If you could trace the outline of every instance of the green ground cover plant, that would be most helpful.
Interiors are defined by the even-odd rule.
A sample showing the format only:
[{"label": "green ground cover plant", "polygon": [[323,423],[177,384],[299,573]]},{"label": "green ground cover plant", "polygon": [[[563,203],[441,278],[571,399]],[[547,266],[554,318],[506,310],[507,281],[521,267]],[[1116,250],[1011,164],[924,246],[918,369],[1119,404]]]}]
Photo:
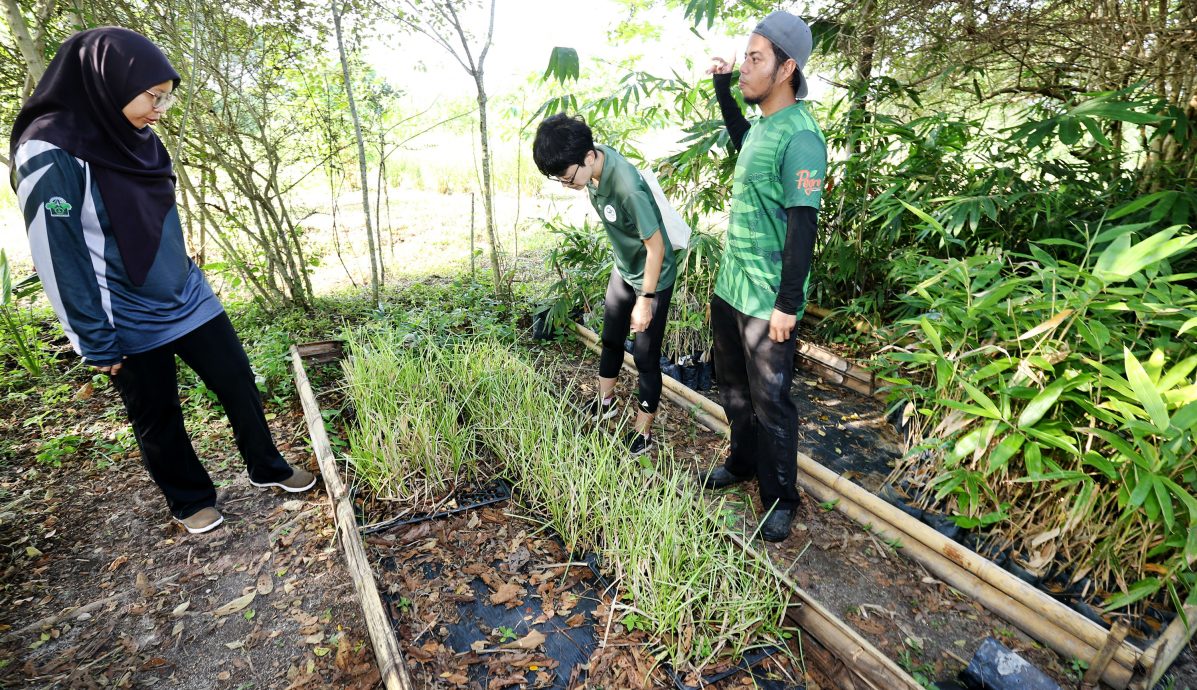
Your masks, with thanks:
[{"label": "green ground cover plant", "polygon": [[[572,553],[595,553],[617,586],[616,603],[628,626],[646,631],[662,659],[683,670],[698,670],[718,659],[738,656],[754,646],[782,643],[788,634],[780,628],[787,601],[780,584],[764,565],[723,536],[716,522],[695,509],[700,499],[688,476],[676,471],[659,475],[627,459],[625,449],[606,431],[584,428],[566,393],[552,390],[536,367],[523,359],[512,344],[487,338],[465,339],[444,345],[432,337],[381,329],[352,341],[347,373],[371,370],[388,373],[380,377],[358,376],[350,386],[354,399],[390,398],[402,418],[357,414],[358,431],[352,432],[350,460],[357,473],[433,483],[456,458],[463,444],[473,443],[473,455],[493,454],[524,509],[558,534]],[[382,434],[391,453],[374,454]],[[397,427],[384,432],[365,428],[381,423]],[[361,389],[372,385],[378,390],[364,395]]]},{"label": "green ground cover plant", "polygon": [[1197,237],[1176,227],[1152,234],[1146,224],[1083,228],[1071,249],[1082,257],[1077,263],[1058,259],[1034,243],[1026,253],[997,250],[957,259],[935,259],[908,253],[894,267],[897,280],[914,286],[901,297],[905,316],[883,335],[895,345],[882,351],[876,361],[889,385],[889,397],[909,418],[913,448],[890,478],[931,505],[955,515],[962,528],[977,528],[996,551],[1010,546],[1015,562],[1034,575],[1063,577],[1103,599],[1107,610],[1120,609],[1143,599],[1168,597],[1176,610],[1197,591],[1197,499],[1194,488],[1197,483],[1197,343],[1197,298],[1192,275],[1173,271],[1197,246]]}]

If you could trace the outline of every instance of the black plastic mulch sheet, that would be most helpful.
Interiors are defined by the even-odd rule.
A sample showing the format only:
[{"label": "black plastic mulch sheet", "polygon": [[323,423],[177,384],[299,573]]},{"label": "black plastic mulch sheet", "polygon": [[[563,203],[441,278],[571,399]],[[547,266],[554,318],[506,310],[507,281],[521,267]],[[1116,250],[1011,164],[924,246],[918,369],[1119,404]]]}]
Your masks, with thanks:
[{"label": "black plastic mulch sheet", "polygon": [[[599,622],[595,614],[601,596],[595,578],[586,566],[571,567],[571,572],[586,575],[568,588],[556,591],[558,603],[566,593],[572,597],[568,617],[544,612],[542,599],[535,596],[520,596],[521,605],[491,604],[492,589],[479,576],[468,581],[469,593],[459,592],[455,595],[456,621],[441,621],[407,644],[409,649],[433,640],[469,661],[467,674],[469,682],[485,688],[498,679],[511,679],[521,668],[504,663],[503,654],[519,656],[518,649],[503,648],[535,631],[544,635],[544,642],[523,662],[526,686],[559,690],[577,686],[586,679],[586,666],[598,645]],[[398,632],[403,623],[400,611],[407,595],[418,596],[414,592],[383,593],[384,601],[394,629]],[[436,588],[448,563],[424,562],[420,567],[423,584]],[[383,569],[393,571],[399,569],[395,558],[388,556],[382,560]],[[521,569],[530,571],[547,564],[530,562]],[[504,565],[500,562],[493,562],[496,572]]]}]

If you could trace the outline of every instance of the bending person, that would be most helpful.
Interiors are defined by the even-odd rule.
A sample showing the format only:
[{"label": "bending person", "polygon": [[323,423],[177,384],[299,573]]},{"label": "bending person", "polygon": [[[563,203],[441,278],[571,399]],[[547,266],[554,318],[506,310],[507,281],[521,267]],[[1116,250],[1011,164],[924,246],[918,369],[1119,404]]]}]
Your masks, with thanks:
[{"label": "bending person", "polygon": [[75,351],[92,367],[110,376],[122,399],[146,468],[165,497],[171,514],[191,533],[202,533],[221,525],[214,484],[198,459],[184,425],[176,377],[176,355],[189,365],[218,397],[232,425],[236,442],[253,485],[295,492],[310,490],[317,478],[310,472],[289,466],[273,443],[249,361],[222,306],[185,249],[176,203],[171,158],[152,128],[173,103],[180,78],[160,49],[142,35],[126,29],[109,27],[78,32],[62,44],[34,93],[18,114],[10,140],[13,182],[27,227],[33,260],[51,304]]},{"label": "bending person", "polygon": [[559,114],[547,118],[538,127],[533,146],[533,157],[538,169],[550,179],[577,191],[585,188],[610,240],[615,261],[605,297],[598,395],[587,412],[597,418],[609,418],[617,414],[614,392],[624,353],[623,345],[630,332],[636,333],[633,354],[639,374],[639,405],[633,431],[626,440],[633,457],[652,448],[651,424],[658,407],[662,384],[660,362],[662,345],[675,278],[675,257],[654,197],[637,169],[611,147],[594,144],[591,130],[581,119]]}]

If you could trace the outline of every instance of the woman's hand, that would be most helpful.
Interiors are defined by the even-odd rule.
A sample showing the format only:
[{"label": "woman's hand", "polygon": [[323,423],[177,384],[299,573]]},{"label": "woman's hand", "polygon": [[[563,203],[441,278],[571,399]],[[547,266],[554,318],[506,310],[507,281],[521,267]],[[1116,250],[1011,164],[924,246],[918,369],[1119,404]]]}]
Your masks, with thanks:
[{"label": "woman's hand", "polygon": [[735,63],[735,54],[733,54],[731,61],[729,61],[720,56],[711,56],[712,63],[708,68],[706,73],[711,75],[718,74],[729,74],[733,71]]},{"label": "woman's hand", "polygon": [[650,324],[652,317],[652,306],[653,298],[642,297],[638,297],[631,314],[630,326],[630,330],[635,333],[645,332]]},{"label": "woman's hand", "polygon": [[93,368],[100,372],[113,376],[117,376],[124,362],[119,362],[112,365],[93,365]]}]

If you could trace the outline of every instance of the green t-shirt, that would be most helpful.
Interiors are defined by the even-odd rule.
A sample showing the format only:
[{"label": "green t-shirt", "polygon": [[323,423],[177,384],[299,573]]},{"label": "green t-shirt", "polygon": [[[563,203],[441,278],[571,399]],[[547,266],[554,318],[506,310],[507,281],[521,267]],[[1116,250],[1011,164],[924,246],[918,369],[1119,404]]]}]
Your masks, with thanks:
[{"label": "green t-shirt", "polygon": [[637,170],[620,154],[610,147],[598,145],[604,156],[603,168],[597,188],[587,185],[590,199],[601,220],[612,245],[615,266],[621,277],[638,291],[642,290],[647,251],[643,241],[660,231],[665,253],[656,289],[662,290],[672,286],[675,276],[675,258],[658,209],[651,192]]},{"label": "green t-shirt", "polygon": [[[714,293],[742,313],[767,320],[771,317],[781,277],[782,257],[787,231],[786,209],[800,206],[819,207],[827,165],[825,138],[804,101],[754,121],[745,136],[734,174],[729,225]],[[803,314],[804,304],[799,307],[798,316]],[[807,284],[802,293],[805,300]]]}]

